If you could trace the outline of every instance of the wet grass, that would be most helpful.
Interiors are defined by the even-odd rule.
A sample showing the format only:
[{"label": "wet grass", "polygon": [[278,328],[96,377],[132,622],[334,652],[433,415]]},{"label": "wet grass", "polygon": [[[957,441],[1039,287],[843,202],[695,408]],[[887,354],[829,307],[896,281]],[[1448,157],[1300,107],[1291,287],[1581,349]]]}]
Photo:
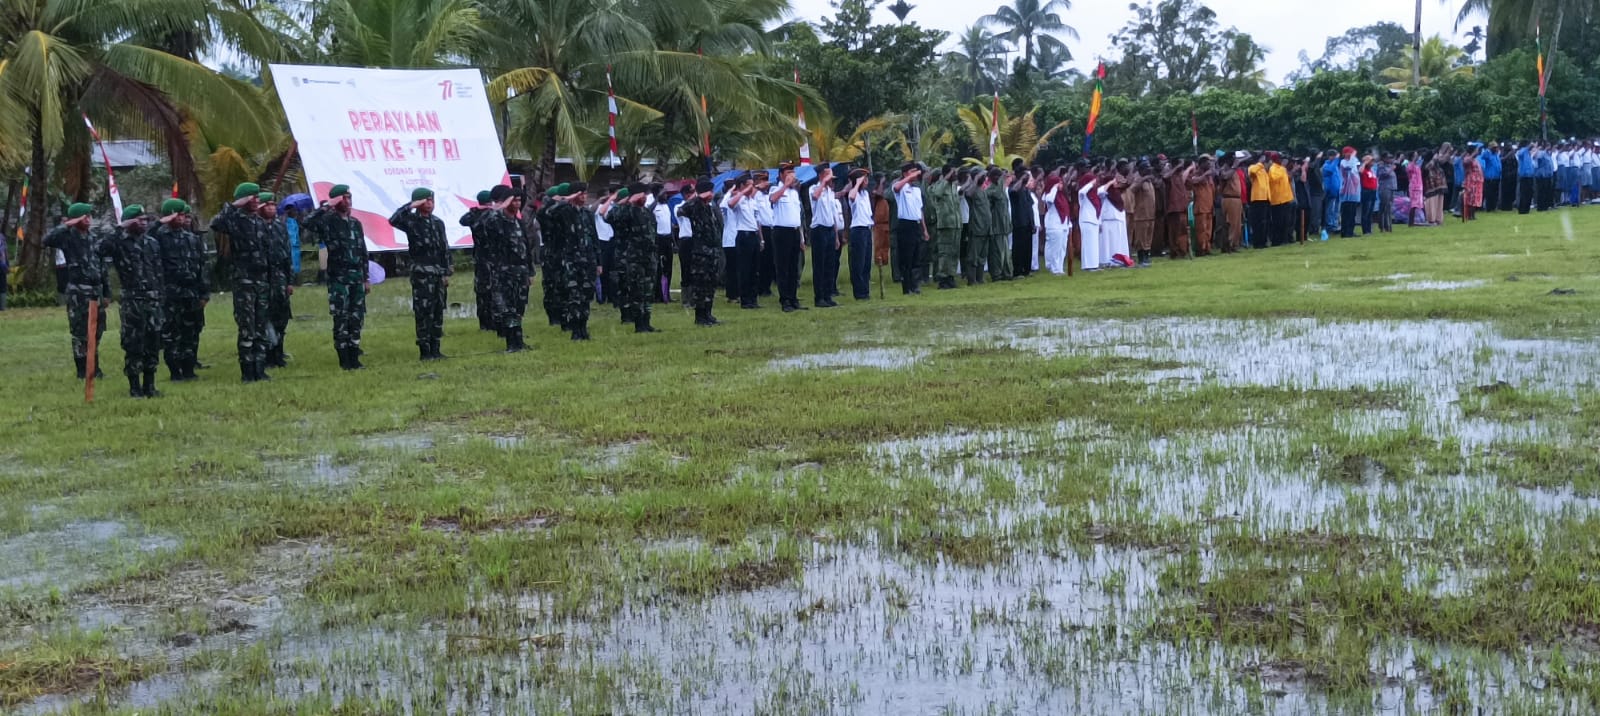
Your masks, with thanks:
[{"label": "wet grass", "polygon": [[680,307],[657,307],[659,335],[639,336],[597,308],[591,344],[574,344],[552,329],[530,329],[531,353],[507,355],[469,319],[448,320],[444,364],[415,363],[402,281],[378,286],[369,304],[366,372],[338,372],[316,288],[299,291],[288,346],[294,361],[265,386],[236,383],[227,298],[214,302],[201,357],[216,366],[157,401],[129,401],[116,387],[115,316],[100,399],[87,407],[67,369],[65,323],[58,310],[1,313],[3,433],[11,437],[0,470],[0,706],[91,713],[697,712],[1184,713],[1422,712],[1587,713],[1600,707],[1600,505],[1599,246],[1581,211],[1573,236],[1553,216],[1487,218],[1479,223],[1060,279],[1048,277],[791,314],[720,309],[725,326],[698,330]]}]

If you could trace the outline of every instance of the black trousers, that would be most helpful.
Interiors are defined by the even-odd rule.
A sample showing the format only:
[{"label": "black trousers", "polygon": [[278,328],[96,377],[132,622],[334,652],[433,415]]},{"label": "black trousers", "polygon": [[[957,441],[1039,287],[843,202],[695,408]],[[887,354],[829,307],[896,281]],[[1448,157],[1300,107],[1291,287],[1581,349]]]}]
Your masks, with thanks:
[{"label": "black trousers", "polygon": [[1497,206],[1497,210],[1512,211],[1516,209],[1518,180],[1514,177],[1507,176],[1502,179],[1499,185],[1499,202]]},{"label": "black trousers", "polygon": [[1248,207],[1248,218],[1250,233],[1250,246],[1257,249],[1263,249],[1271,245],[1274,234],[1270,203],[1266,201],[1251,201]]},{"label": "black trousers", "polygon": [[1545,177],[1536,179],[1537,188],[1536,201],[1538,210],[1543,211],[1548,210],[1554,206],[1555,200],[1555,181],[1553,177]]},{"label": "black trousers", "polygon": [[602,270],[600,281],[600,294],[597,298],[597,303],[610,303],[616,306],[617,300],[616,293],[617,283],[615,279],[615,255],[614,240],[600,242],[600,259]]},{"label": "black trousers", "polygon": [[[739,275],[739,259],[736,243],[734,247],[723,247],[724,258],[723,281],[726,299],[731,301],[741,298],[742,290]],[[689,262],[685,261],[683,266],[687,267]]]},{"label": "black trousers", "polygon": [[1484,184],[1483,199],[1484,205],[1481,210],[1487,212],[1495,212],[1498,206],[1501,189],[1501,180],[1497,179],[1485,179]]},{"label": "black trousers", "polygon": [[673,262],[677,246],[676,238],[670,234],[657,234],[656,243],[658,264],[655,283],[652,288],[652,294],[656,296],[656,301],[662,303],[671,303],[670,290]]},{"label": "black trousers", "polygon": [[837,284],[839,269],[839,254],[837,233],[832,226],[824,227],[812,226],[810,236],[810,243],[812,259],[814,301],[819,307],[829,302],[837,291]]},{"label": "black trousers", "polygon": [[1528,214],[1534,200],[1535,188],[1536,180],[1531,177],[1519,177],[1517,184],[1517,201],[1516,206],[1519,214]]},{"label": "black trousers", "polygon": [[735,282],[738,288],[736,292],[742,306],[757,306],[759,261],[761,250],[761,236],[755,231],[742,231],[737,233],[736,244],[736,260],[737,266]]},{"label": "black trousers", "polygon": [[903,292],[908,293],[918,289],[920,283],[922,266],[921,256],[924,240],[921,222],[906,220],[898,220],[895,230]]},{"label": "black trousers", "polygon": [[1306,214],[1306,232],[1311,235],[1319,235],[1322,229],[1324,210],[1323,212],[1325,193],[1310,194],[1308,207],[1302,207]]},{"label": "black trousers", "polygon": [[759,235],[762,241],[762,245],[759,251],[756,279],[758,294],[762,296],[770,296],[776,276],[774,245],[771,227],[764,226],[759,228]]},{"label": "black trousers", "polygon": [[1018,226],[1014,224],[1012,235],[1012,276],[1030,276],[1033,259],[1034,242],[1033,238],[1036,233],[1036,227],[1030,226]]},{"label": "black trousers", "polygon": [[870,298],[870,283],[873,254],[872,228],[868,227],[851,227],[849,235],[849,254],[850,280],[853,296],[857,300],[866,300]]},{"label": "black trousers", "polygon": [[768,248],[773,260],[780,305],[798,305],[798,289],[802,254],[800,227],[776,227],[772,227]]},{"label": "black trousers", "polygon": [[1274,237],[1274,243],[1279,245],[1292,243],[1296,228],[1295,215],[1295,205],[1292,202],[1271,206]]},{"label": "black trousers", "polygon": [[1341,201],[1340,209],[1341,223],[1341,236],[1345,238],[1350,238],[1354,236],[1360,204],[1359,201]]}]

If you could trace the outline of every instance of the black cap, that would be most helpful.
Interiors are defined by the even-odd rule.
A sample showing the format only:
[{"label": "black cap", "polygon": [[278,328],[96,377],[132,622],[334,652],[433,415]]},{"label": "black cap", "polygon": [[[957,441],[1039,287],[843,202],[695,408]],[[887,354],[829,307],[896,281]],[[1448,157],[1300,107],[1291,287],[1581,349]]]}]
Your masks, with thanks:
[{"label": "black cap", "polygon": [[588,186],[586,182],[579,181],[570,183],[569,186],[568,195],[582,194],[587,192]]},{"label": "black cap", "polygon": [[694,188],[696,193],[704,193],[714,191],[715,187],[714,183],[709,180],[701,180],[696,183]]},{"label": "black cap", "polygon": [[513,196],[514,192],[511,187],[504,185],[496,185],[490,191],[490,201],[493,203],[499,203]]},{"label": "black cap", "polygon": [[920,167],[917,163],[913,161],[914,162],[908,162],[902,165],[900,169],[901,172],[904,173],[911,171],[915,169],[919,169]]},{"label": "black cap", "polygon": [[642,182],[635,182],[626,187],[630,196],[635,195],[640,195],[648,193],[648,188],[646,184]]}]

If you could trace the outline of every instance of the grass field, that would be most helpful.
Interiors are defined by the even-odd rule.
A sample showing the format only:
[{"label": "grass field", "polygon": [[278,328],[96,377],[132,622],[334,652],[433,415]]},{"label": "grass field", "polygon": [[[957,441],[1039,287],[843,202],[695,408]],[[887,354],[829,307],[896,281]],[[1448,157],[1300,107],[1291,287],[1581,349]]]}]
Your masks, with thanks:
[{"label": "grass field", "polygon": [[[239,384],[227,296],[210,305],[200,382],[169,386],[155,402],[126,398],[113,308],[100,398],[88,406],[73,375],[63,310],[0,312],[0,712],[144,714],[500,713],[905,714],[1595,713],[1600,698],[1600,209],[1586,208],[1180,262],[1160,260],[1155,267],[964,288],[790,314],[717,307],[724,326],[702,330],[681,307],[658,307],[659,335],[636,335],[607,308],[596,309],[592,343],[572,343],[553,328],[530,328],[531,352],[513,355],[459,311],[446,322],[445,363],[417,363],[404,280],[376,287],[369,301],[364,372],[337,371],[323,292],[303,287],[287,340],[292,362],[267,384]],[[470,276],[459,276],[451,299],[471,305]]]}]

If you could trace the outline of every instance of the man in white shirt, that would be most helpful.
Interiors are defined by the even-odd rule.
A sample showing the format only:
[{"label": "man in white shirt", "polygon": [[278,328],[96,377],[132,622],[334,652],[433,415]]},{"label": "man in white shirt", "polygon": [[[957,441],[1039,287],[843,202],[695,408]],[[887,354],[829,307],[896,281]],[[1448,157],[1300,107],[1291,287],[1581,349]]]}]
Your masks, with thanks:
[{"label": "man in white shirt", "polygon": [[597,289],[596,303],[603,304],[610,302],[614,303],[616,284],[614,278],[615,254],[613,242],[614,230],[605,218],[615,200],[616,187],[599,197],[594,215],[594,224],[599,247],[598,256],[601,273]]},{"label": "man in white shirt", "polygon": [[651,183],[648,188],[651,199],[646,203],[653,216],[656,238],[656,272],[652,286],[653,301],[660,303],[671,303],[670,290],[673,261],[677,248],[674,226],[674,213],[668,203],[670,194],[661,183]]},{"label": "man in white shirt", "polygon": [[849,224],[849,250],[850,282],[853,296],[857,301],[870,300],[870,279],[872,263],[874,214],[868,172],[865,168],[855,168],[848,176],[849,183],[846,194],[850,209]]},{"label": "man in white shirt", "polygon": [[901,177],[893,186],[896,201],[897,219],[895,230],[901,273],[903,295],[920,294],[920,276],[922,268],[921,252],[929,237],[923,214],[922,192],[919,184],[922,174],[921,166],[913,161],[904,165],[901,170]]},{"label": "man in white shirt", "polygon": [[812,219],[810,223],[810,243],[812,254],[814,305],[820,308],[828,308],[838,306],[833,297],[836,291],[839,268],[839,255],[845,241],[842,208],[832,186],[833,178],[832,168],[824,164],[811,191]]},{"label": "man in white shirt", "polygon": [[800,191],[793,164],[780,164],[778,182],[769,189],[768,200],[772,212],[769,248],[772,256],[780,304],[784,313],[804,310],[797,298],[802,253],[806,247],[801,232],[802,213]]},{"label": "man in white shirt", "polygon": [[737,267],[733,274],[733,282],[737,288],[733,293],[738,296],[742,309],[755,309],[760,307],[757,301],[757,262],[762,246],[756,218],[755,206],[761,202],[754,178],[747,174],[738,178],[733,189],[724,197],[723,205],[727,211],[726,221],[733,229],[735,237],[735,255]]},{"label": "man in white shirt", "polygon": [[[756,283],[758,297],[770,297],[773,293],[773,287],[776,280],[772,233],[773,221],[773,207],[768,200],[752,204],[760,238]],[[770,173],[764,169],[753,173],[756,193],[765,198],[770,194],[771,186]]]}]

